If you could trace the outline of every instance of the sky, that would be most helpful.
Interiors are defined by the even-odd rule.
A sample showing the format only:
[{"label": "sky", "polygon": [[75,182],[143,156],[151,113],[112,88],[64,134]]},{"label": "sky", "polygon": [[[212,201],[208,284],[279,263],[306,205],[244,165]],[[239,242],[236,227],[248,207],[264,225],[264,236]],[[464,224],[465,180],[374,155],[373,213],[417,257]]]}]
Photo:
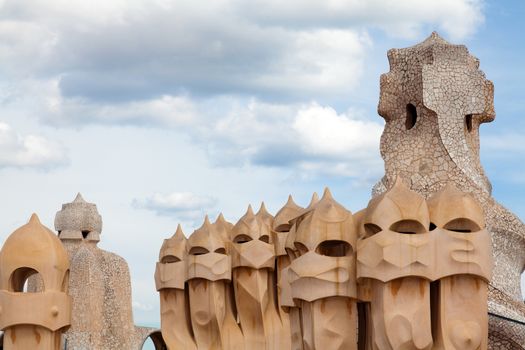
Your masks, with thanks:
[{"label": "sky", "polygon": [[443,0],[356,0],[290,1],[264,0],[243,1],[95,0],[0,0],[0,243],[36,211],[43,223],[52,229],[56,211],[80,192],[87,201],[96,203],[104,223],[99,246],[127,259],[132,276],[133,308],[136,325],[158,326],[160,322],[158,295],[155,290],[153,274],[162,240],[171,236],[180,222],[187,235],[200,225],[206,213],[214,219],[221,211],[230,222],[236,222],[250,204],[257,208],[264,199],[269,212],[276,213],[291,193],[298,204],[305,206],[314,192],[329,186],[336,200],[354,212],[366,206],[372,186],[383,175],[383,163],[379,153],[379,140],[384,123],[377,113],[380,74],[388,72],[387,49],[411,46],[425,39],[434,29],[451,43],[466,44],[472,54],[480,59],[480,67],[495,84],[496,121],[481,126],[481,160],[493,186],[494,197],[520,217],[525,217],[525,121],[521,115],[525,99],[524,34],[525,2],[519,1]]}]

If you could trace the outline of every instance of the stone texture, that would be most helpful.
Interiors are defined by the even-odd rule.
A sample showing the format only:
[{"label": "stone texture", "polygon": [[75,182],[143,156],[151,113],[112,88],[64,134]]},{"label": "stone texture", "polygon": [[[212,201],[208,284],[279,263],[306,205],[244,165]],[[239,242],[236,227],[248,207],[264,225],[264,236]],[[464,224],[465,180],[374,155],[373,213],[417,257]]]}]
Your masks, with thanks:
[{"label": "stone texture", "polygon": [[399,177],[392,188],[371,200],[360,220],[359,228],[361,232],[357,247],[357,274],[361,300],[370,302],[371,329],[363,329],[371,337],[366,343],[373,349],[438,349],[487,349],[488,332],[487,297],[487,284],[490,280],[493,266],[490,235],[485,229],[482,209],[471,195],[458,190],[450,183],[427,200],[407,188]]},{"label": "stone texture", "polygon": [[[491,278],[493,266],[492,244],[480,204],[472,195],[460,191],[451,183],[428,199],[411,190],[399,178],[388,191],[372,199],[365,210],[354,215],[334,200],[328,188],[320,200],[314,194],[312,203],[303,210],[290,199],[274,218],[263,208],[255,215],[250,207],[234,226],[226,223],[221,216],[213,225],[206,216],[203,224],[186,239],[178,226],[176,234],[162,245],[155,275],[156,284],[161,296],[161,322],[168,348],[209,349],[358,349],[383,350],[429,349],[486,350],[488,342],[488,282]],[[291,241],[284,255],[274,253],[283,241]],[[278,234],[286,236],[275,240]],[[285,216],[288,224],[282,224]]]},{"label": "stone texture", "polygon": [[133,322],[130,275],[128,265],[123,258],[113,253],[101,249],[97,246],[102,228],[102,221],[95,204],[85,202],[79,193],[74,201],[63,205],[61,210],[56,214],[55,225],[59,237],[69,256],[70,266],[69,293],[73,299],[71,327],[64,335],[67,344],[67,348],[76,350],[141,349],[144,341],[154,330],[135,326]]},{"label": "stone texture", "polygon": [[[479,63],[463,45],[451,45],[434,33],[427,40],[410,48],[389,50],[390,72],[381,76],[381,93],[378,112],[387,121],[381,140],[381,153],[385,163],[385,177],[373,188],[373,197],[366,208],[353,214],[335,201],[328,189],[319,201],[317,194],[304,210],[290,199],[274,218],[262,203],[256,215],[251,208],[234,226],[221,215],[212,224],[206,216],[203,225],[186,239],[179,226],[174,236],[163,242],[155,272],[155,284],[160,294],[162,331],[169,349],[289,349],[446,350],[525,349],[525,306],[521,299],[520,278],[525,261],[525,229],[521,221],[491,198],[491,187],[479,161],[479,125],[494,120],[493,86],[479,69]],[[0,326],[6,332],[2,342],[7,349],[60,349],[141,349],[146,337],[151,336],[157,349],[167,348],[160,331],[133,325],[130,278],[126,261],[117,255],[98,248],[103,223],[95,204],[87,203],[79,193],[73,202],[64,204],[55,221],[58,237],[41,225],[35,216],[7,240],[0,254]],[[27,279],[29,293],[22,290]]]},{"label": "stone texture", "polygon": [[[61,346],[61,334],[69,327],[71,320],[71,298],[67,294],[69,270],[69,262],[67,253],[54,233],[42,224],[34,213],[29,222],[18,229],[8,237],[0,252],[0,327],[5,333],[3,340],[3,349],[10,350],[27,350],[31,349],[50,350],[58,350]],[[28,279],[32,276],[37,277],[41,286],[37,293],[32,293],[28,286]]]},{"label": "stone texture", "polygon": [[62,205],[62,210],[58,212],[55,218],[55,228],[62,239],[85,239],[91,241],[99,241],[102,228],[102,219],[98,212],[95,204],[87,203],[82,197],[79,192],[72,203],[66,203]]},{"label": "stone texture", "polygon": [[[328,191],[320,201],[315,194],[306,209],[300,208],[290,199],[274,218],[263,205],[256,216],[250,208],[235,226],[223,224],[224,233],[211,234],[211,225],[208,221],[188,239],[200,242],[181,256],[180,261],[209,260],[205,255],[226,254],[220,261],[231,261],[232,277],[223,274],[229,270],[222,264],[202,275],[208,286],[221,281],[221,296],[236,305],[225,309],[242,330],[242,344],[236,342],[236,348],[322,349],[366,349],[373,350],[416,349],[523,349],[524,310],[519,284],[525,257],[523,223],[491,198],[491,186],[483,171],[479,158],[479,125],[494,120],[493,86],[479,69],[479,63],[463,45],[451,45],[434,33],[427,40],[410,48],[389,50],[390,72],[381,76],[381,91],[378,113],[387,121],[381,140],[381,154],[385,162],[385,177],[373,188],[373,197],[367,208],[353,214],[335,202]],[[194,330],[217,317],[216,305],[202,308],[214,297],[201,295],[199,300],[190,285],[189,300],[177,303],[164,300],[166,309],[190,310],[190,317]],[[182,285],[169,278],[159,282],[157,277],[160,294],[181,292]],[[223,339],[205,347],[200,334],[193,332],[198,349],[231,349]],[[157,271],[163,271],[164,276],[172,276],[181,262],[170,264],[160,259]],[[288,335],[292,341],[276,345],[275,334]],[[162,320],[173,333],[174,319],[163,313]],[[201,231],[207,227],[207,239],[203,241]],[[213,338],[221,339],[219,328]],[[179,329],[192,338],[192,332]]]},{"label": "stone texture", "polygon": [[491,233],[495,266],[489,294],[489,311],[498,315],[522,320],[525,313],[520,286],[520,277],[525,265],[525,227],[517,217],[494,200],[491,195],[491,186],[480,164],[479,149],[479,125],[494,120],[493,86],[479,69],[479,61],[469,53],[465,46],[450,44],[434,33],[427,40],[415,46],[403,49],[393,49],[388,52],[391,71],[381,76],[381,89],[378,113],[387,121],[381,139],[381,154],[385,162],[385,176],[373,189],[373,196],[379,195],[399,176],[409,180],[409,187],[427,198],[451,181],[462,191],[472,193],[481,204],[485,215],[487,230]]}]

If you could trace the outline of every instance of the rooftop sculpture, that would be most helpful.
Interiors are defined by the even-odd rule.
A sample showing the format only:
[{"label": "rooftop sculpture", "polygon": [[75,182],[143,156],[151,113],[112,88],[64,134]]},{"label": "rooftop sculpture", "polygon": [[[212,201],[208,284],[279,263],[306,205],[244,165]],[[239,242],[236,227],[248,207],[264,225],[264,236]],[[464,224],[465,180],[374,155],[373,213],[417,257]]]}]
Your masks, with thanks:
[{"label": "rooftop sculpture", "polygon": [[55,226],[59,238],[69,257],[70,265],[69,294],[72,298],[72,311],[71,326],[64,336],[68,349],[140,349],[145,339],[154,330],[141,327],[136,327],[133,322],[131,299],[131,284],[128,266],[125,260],[116,254],[100,249],[97,245],[100,240],[102,229],[102,219],[98,212],[96,205],[86,202],[79,193],[72,203],[62,204],[62,209],[56,213]]},{"label": "rooftop sculpture", "polygon": [[[306,209],[301,209],[290,199],[273,221],[266,213],[266,221],[254,214],[251,207],[233,228],[222,221],[211,224],[208,219],[185,241],[180,230],[164,243],[156,275],[157,287],[162,295],[162,334],[182,334],[177,337],[165,337],[168,348],[183,348],[188,342],[196,349],[358,349],[488,349],[487,294],[492,271],[492,250],[489,232],[485,230],[482,209],[472,195],[459,191],[451,183],[428,200],[409,189],[399,178],[388,191],[372,199],[365,210],[353,214],[335,201],[329,190]],[[167,293],[183,293],[182,282],[170,285],[166,276],[176,276],[166,271],[178,271],[180,264],[186,264],[187,299],[166,298]],[[270,238],[280,234],[293,243],[293,248],[287,247],[287,262],[278,264],[277,247]],[[167,246],[178,253],[176,259],[164,259]],[[187,323],[175,322],[174,315],[186,312]],[[279,224],[282,215],[289,215],[287,225]],[[229,227],[230,235],[225,235],[223,229]],[[235,273],[242,266],[247,270]]]},{"label": "rooftop sculpture", "polygon": [[[373,188],[373,197],[366,209],[352,214],[335,201],[327,190],[320,201],[315,195],[310,205],[303,210],[290,199],[273,220],[264,208],[255,216],[250,207],[228,235],[216,235],[214,239],[224,238],[225,262],[231,257],[233,271],[240,266],[250,267],[249,277],[235,273],[222,279],[228,285],[226,299],[235,301],[236,308],[229,309],[242,332],[235,344],[244,343],[246,349],[402,349],[503,349],[525,348],[525,327],[518,323],[525,315],[519,285],[525,257],[522,222],[492,199],[491,186],[482,169],[479,158],[479,124],[494,120],[493,85],[479,69],[479,62],[463,45],[451,45],[434,32],[427,40],[410,48],[389,50],[390,72],[381,76],[381,93],[378,112],[387,121],[381,140],[381,153],[385,161],[385,177]],[[224,343],[199,347],[199,333],[194,332],[193,337],[198,349],[230,349]],[[162,321],[162,333],[177,332],[177,324]],[[271,340],[274,334],[289,335],[290,345]],[[194,302],[190,293],[187,307],[191,319]],[[187,249],[180,256],[180,262],[193,258]],[[158,269],[170,270],[160,260]],[[260,293],[243,295],[247,289]],[[177,348],[177,344],[167,341],[168,347]],[[167,290],[157,285],[162,294]],[[265,294],[265,298],[251,297]]]},{"label": "rooftop sculpture", "polygon": [[133,325],[130,279],[126,262],[121,257],[98,248],[103,223],[95,205],[84,201],[80,195],[56,214],[57,237],[34,217],[9,237],[0,253],[0,328],[4,331],[3,346],[7,349],[140,349],[146,337],[151,336],[157,349],[256,350],[339,350],[446,350],[525,349],[525,306],[521,300],[520,278],[525,262],[524,224],[491,197],[491,187],[479,161],[479,124],[494,120],[493,86],[479,69],[479,63],[463,45],[451,45],[435,33],[414,47],[389,50],[390,72],[381,76],[381,93],[378,112],[387,121],[381,140],[381,154],[385,162],[385,177],[375,185],[369,204],[354,214],[337,202],[327,188],[320,199],[315,192],[306,208],[298,206],[291,197],[273,217],[263,204],[255,214],[251,206],[235,224],[227,222],[221,214],[213,223],[206,216],[201,227],[186,238],[179,225],[173,237],[163,241],[155,271],[155,285],[160,294],[161,332]]},{"label": "rooftop sculpture", "polygon": [[496,201],[491,195],[491,186],[481,166],[479,154],[480,148],[479,125],[495,120],[493,85],[479,68],[479,60],[470,54],[465,46],[449,44],[436,33],[418,45],[403,49],[393,49],[388,52],[390,72],[382,75],[378,113],[387,121],[381,139],[381,154],[385,162],[385,177],[373,188],[374,197],[383,192],[400,176],[407,180],[409,187],[427,198],[451,181],[460,191],[471,193],[481,205],[486,225],[492,240],[495,262],[492,282],[489,287],[489,305],[491,334],[505,340],[493,340],[498,348],[507,349],[525,347],[525,331],[517,332],[512,324],[505,321],[502,317],[525,323],[525,306],[522,301],[520,278],[525,265],[525,227],[522,221]]},{"label": "rooftop sculpture", "polygon": [[[71,321],[71,298],[68,294],[69,271],[70,266],[67,254],[56,235],[50,230],[41,224],[36,214],[33,214],[27,224],[21,227],[11,234],[4,244],[0,253],[0,328],[4,331],[3,348],[7,350],[20,350],[31,349],[54,350],[62,348],[61,333],[69,328]],[[28,279],[32,276],[39,285],[38,289],[39,293],[27,293]]]}]

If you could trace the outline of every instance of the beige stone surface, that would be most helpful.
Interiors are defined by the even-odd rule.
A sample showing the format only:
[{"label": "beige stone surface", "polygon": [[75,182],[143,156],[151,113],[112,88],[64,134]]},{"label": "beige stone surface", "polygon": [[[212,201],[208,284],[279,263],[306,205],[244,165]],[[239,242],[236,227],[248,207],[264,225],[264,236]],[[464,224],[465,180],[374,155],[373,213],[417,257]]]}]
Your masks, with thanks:
[{"label": "beige stone surface", "polygon": [[488,343],[488,291],[487,284],[491,278],[493,265],[492,260],[486,257],[491,255],[491,243],[488,231],[485,230],[485,222],[482,209],[477,202],[471,195],[458,191],[452,184],[448,184],[444,189],[432,196],[428,201],[429,212],[436,236],[444,239],[436,239],[437,246],[445,254],[437,254],[436,263],[443,262],[439,264],[439,284],[436,289],[433,301],[435,313],[435,349],[487,349]]},{"label": "beige stone surface", "polygon": [[[493,86],[479,69],[479,63],[463,45],[451,45],[434,33],[428,39],[412,48],[389,50],[390,71],[381,77],[381,95],[378,110],[387,123],[381,139],[381,153],[385,161],[385,177],[375,186],[368,207],[353,214],[336,201],[327,188],[320,200],[316,193],[304,209],[290,198],[274,217],[262,203],[256,214],[250,207],[234,226],[220,215],[213,224],[208,218],[187,239],[179,226],[173,236],[163,242],[155,269],[155,285],[160,297],[162,332],[133,325],[129,269],[123,258],[98,248],[103,221],[94,204],[86,202],[80,194],[58,212],[55,221],[58,237],[41,225],[35,216],[7,240],[0,254],[0,326],[5,332],[3,344],[6,349],[59,349],[64,342],[68,349],[140,349],[146,337],[151,336],[157,349],[262,349],[448,350],[525,349],[525,310],[519,288],[519,277],[525,264],[524,224],[494,201],[479,159],[479,124],[494,120]],[[27,279],[30,293],[21,293]]]},{"label": "beige stone surface", "polygon": [[43,226],[35,215],[7,239],[0,253],[0,321],[4,349],[124,349],[140,349],[149,335],[158,349],[195,349],[273,349],[446,350],[525,349],[525,305],[521,299],[520,276],[525,265],[525,227],[521,221],[492,198],[490,182],[485,175],[479,157],[479,125],[494,121],[493,86],[465,46],[451,44],[435,33],[416,46],[388,51],[390,71],[381,76],[378,112],[386,122],[379,149],[385,162],[385,176],[374,188],[368,207],[353,214],[336,201],[327,189],[320,200],[315,192],[306,208],[296,205],[291,197],[273,217],[263,202],[256,214],[250,207],[234,226],[221,215],[212,224],[206,216],[203,225],[186,238],[180,228],[162,244],[155,270],[155,284],[160,296],[162,332],[133,325],[129,268],[124,259],[97,247],[102,231],[102,219],[95,204],[86,202],[80,194],[57,213],[54,223],[59,237]]},{"label": "beige stone surface", "polygon": [[[29,222],[18,229],[8,237],[0,252],[0,329],[4,330],[3,348],[9,350],[28,350],[32,349],[51,350],[57,350],[61,348],[61,334],[69,328],[71,321],[71,299],[68,294],[69,262],[67,253],[54,233],[41,224],[37,216],[33,214]],[[29,276],[37,276],[42,288],[32,293],[27,287]]]},{"label": "beige stone surface", "polygon": [[[315,194],[306,209],[302,209],[290,199],[274,217],[263,208],[255,215],[250,206],[245,215],[233,226],[220,217],[213,225],[206,217],[202,226],[185,240],[179,226],[176,234],[162,245],[158,266],[164,264],[171,272],[157,268],[156,282],[161,294],[162,326],[169,348],[227,349],[341,349],[393,350],[420,349],[488,349],[488,283],[492,275],[493,257],[489,232],[485,229],[482,208],[473,195],[460,191],[451,183],[427,200],[423,196],[411,190],[400,177],[386,192],[372,199],[367,207],[354,215],[337,202],[327,189],[320,200]],[[186,278],[188,282],[183,288],[180,279],[185,273],[177,266],[187,263]],[[284,243],[286,254],[276,254],[276,247]]]},{"label": "beige stone surface", "polygon": [[250,205],[245,215],[235,224],[230,233],[230,243],[232,258],[232,283],[234,287],[235,302],[244,337],[246,349],[285,349],[290,348],[290,337],[289,328],[285,328],[286,322],[282,322],[278,308],[275,271],[275,249],[270,225],[274,222],[262,211],[255,216]]},{"label": "beige stone surface", "polygon": [[67,252],[70,263],[69,293],[72,298],[72,313],[71,326],[64,336],[68,350],[94,350],[141,349],[143,341],[154,330],[135,326],[133,321],[131,297],[131,285],[129,269],[126,261],[121,257],[113,253],[98,248],[102,226],[102,221],[95,204],[87,203],[79,193],[74,201],[63,205],[61,210],[56,215],[55,224],[59,239]]},{"label": "beige stone surface", "polygon": [[357,234],[352,214],[333,199],[330,191],[326,189],[321,200],[311,204],[294,222],[295,228],[294,244],[297,250],[297,257],[291,263],[288,275],[293,300],[299,305],[301,318],[303,342],[304,349],[319,349],[323,347],[334,349],[346,349],[357,348],[357,292],[355,268],[355,257]]},{"label": "beige stone surface", "polygon": [[185,283],[187,278],[186,251],[187,240],[179,224],[176,231],[171,238],[164,240],[159,255],[159,261],[156,265],[155,278],[156,288],[159,292],[160,296],[161,328],[163,338],[165,342],[170,349],[186,349],[191,350],[197,348],[193,337],[190,317],[188,300],[185,290]]},{"label": "beige stone surface", "polygon": [[62,205],[62,210],[58,212],[55,218],[55,227],[62,239],[84,239],[92,241],[99,241],[102,230],[102,219],[98,212],[96,205],[92,203],[87,203],[82,197],[80,193],[78,193],[74,201],[70,203],[66,203]]},{"label": "beige stone surface", "polygon": [[371,200],[364,214],[363,222],[365,233],[361,235],[357,250],[358,265],[357,270],[357,277],[370,279],[370,315],[372,327],[372,349],[384,350],[419,349],[431,349],[433,342],[432,338],[430,284],[438,263],[433,257],[436,247],[432,243],[432,238],[428,230],[430,224],[428,207],[424,198],[406,187],[399,177],[391,189]]},{"label": "beige stone surface", "polygon": [[227,253],[227,244],[224,231],[227,226],[220,220],[212,225],[206,216],[202,226],[193,233],[188,240],[187,247],[187,257],[188,261],[187,270],[190,318],[197,348],[202,349],[244,349],[244,340],[240,329],[235,319],[234,308],[232,301],[232,287],[230,283],[232,277],[230,257]]},{"label": "beige stone surface", "polygon": [[295,203],[291,195],[286,203],[276,214],[273,223],[272,231],[276,257],[276,273],[277,291],[279,311],[283,327],[290,329],[291,347],[292,350],[302,350],[303,346],[301,326],[301,319],[300,310],[293,301],[291,291],[291,287],[287,277],[290,264],[295,254],[290,255],[286,248],[286,244],[292,225],[290,222],[299,216],[303,209]]},{"label": "beige stone surface", "polygon": [[[381,76],[381,88],[378,112],[387,121],[381,139],[381,154],[385,162],[385,177],[374,187],[373,195],[377,196],[392,184],[397,176],[405,178],[409,187],[427,198],[451,181],[460,190],[471,194],[480,202],[488,231],[492,240],[494,260],[494,270],[489,293],[489,310],[493,315],[525,322],[525,309],[520,288],[520,279],[525,263],[525,228],[521,220],[498,203],[491,195],[491,186],[481,166],[479,154],[479,125],[494,120],[493,85],[479,69],[479,60],[471,55],[465,46],[450,44],[434,32],[427,40],[413,47],[389,50],[390,71]],[[520,343],[525,349],[525,342],[522,334]],[[521,333],[525,334],[525,326]]]},{"label": "beige stone surface", "polygon": [[472,195],[459,191],[450,183],[428,200],[408,189],[399,177],[392,188],[371,200],[361,220],[363,233],[358,244],[358,257],[357,276],[363,283],[359,295],[372,303],[370,314],[372,326],[372,334],[368,340],[374,349],[487,349],[488,333],[487,295],[488,291],[487,284],[491,279],[493,266],[490,236],[485,229],[482,209]]}]

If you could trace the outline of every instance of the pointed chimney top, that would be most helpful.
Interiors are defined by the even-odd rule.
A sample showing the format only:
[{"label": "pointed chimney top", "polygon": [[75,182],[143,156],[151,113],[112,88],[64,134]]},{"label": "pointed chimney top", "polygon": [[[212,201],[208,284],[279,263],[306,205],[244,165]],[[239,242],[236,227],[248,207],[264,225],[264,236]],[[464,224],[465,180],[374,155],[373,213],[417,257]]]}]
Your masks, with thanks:
[{"label": "pointed chimney top", "polygon": [[215,223],[219,223],[224,222],[226,221],[222,212],[220,212],[215,221]]},{"label": "pointed chimney top", "polygon": [[314,192],[312,196],[311,200],[307,208],[307,209],[312,207],[313,206],[319,201],[319,197],[317,193],[318,192]]},{"label": "pointed chimney top", "polygon": [[185,236],[182,229],[180,222],[177,226],[177,228],[172,238],[178,238],[176,239],[184,238]]},{"label": "pointed chimney top", "polygon": [[82,196],[80,192],[78,192],[73,202],[74,203],[86,203],[86,202]]},{"label": "pointed chimney top", "polygon": [[322,199],[331,199],[333,198],[331,193],[328,187],[325,187]]},{"label": "pointed chimney top", "polygon": [[37,214],[36,213],[32,213],[31,218],[30,216],[29,223],[32,224],[36,224],[41,225],[41,223]]},{"label": "pointed chimney top", "polygon": [[290,194],[286,203],[276,214],[273,224],[273,229],[279,232],[285,231],[289,231],[290,225],[291,227],[290,221],[298,216],[304,209],[299,206],[294,202],[293,198]]},{"label": "pointed chimney top", "polygon": [[260,207],[258,211],[258,215],[260,213],[267,213],[267,210],[265,206],[265,202],[263,201],[262,200]]}]

